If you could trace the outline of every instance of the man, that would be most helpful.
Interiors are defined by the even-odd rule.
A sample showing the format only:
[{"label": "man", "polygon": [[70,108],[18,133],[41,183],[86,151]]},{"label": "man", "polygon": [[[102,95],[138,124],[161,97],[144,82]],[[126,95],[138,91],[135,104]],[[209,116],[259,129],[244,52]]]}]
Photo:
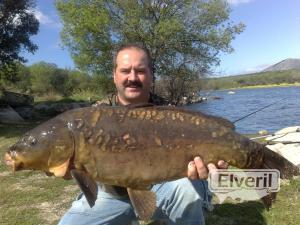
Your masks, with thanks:
[{"label": "man", "polygon": [[[157,201],[157,209],[153,216],[153,219],[165,220],[169,224],[192,225],[204,225],[204,211],[210,207],[210,196],[207,189],[207,182],[200,179],[206,179],[209,171],[217,168],[212,164],[205,166],[200,157],[197,157],[187,165],[187,178],[177,180],[154,185],[151,190],[156,193]],[[161,104],[150,92],[153,77],[151,57],[147,49],[137,45],[125,45],[117,51],[114,61],[114,66],[113,79],[118,93],[110,101],[110,105],[117,105],[140,104],[151,102],[155,104]],[[90,208],[84,196],[80,195],[69,210],[60,221],[59,225],[126,225],[137,219],[136,215],[130,202],[125,188],[99,184],[97,200],[94,206]],[[228,167],[224,161],[219,161],[218,167],[223,168]]]}]

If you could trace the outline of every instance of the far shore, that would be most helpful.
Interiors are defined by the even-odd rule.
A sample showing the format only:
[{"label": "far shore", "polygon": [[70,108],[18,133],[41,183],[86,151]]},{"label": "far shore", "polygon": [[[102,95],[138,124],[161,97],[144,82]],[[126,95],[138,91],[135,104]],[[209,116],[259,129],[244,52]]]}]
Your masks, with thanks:
[{"label": "far shore", "polygon": [[241,87],[236,87],[232,88],[220,89],[218,90],[230,90],[247,89],[263,88],[280,87],[296,87],[300,86],[300,82],[295,83],[291,84],[287,83],[276,84],[260,85],[247,86]]},{"label": "far shore", "polygon": [[246,86],[244,87],[230,88],[230,90],[235,89],[246,89],[261,88],[279,87],[285,87],[300,86],[300,83],[295,83],[291,84],[287,83],[283,83],[281,84],[276,84],[260,85]]}]

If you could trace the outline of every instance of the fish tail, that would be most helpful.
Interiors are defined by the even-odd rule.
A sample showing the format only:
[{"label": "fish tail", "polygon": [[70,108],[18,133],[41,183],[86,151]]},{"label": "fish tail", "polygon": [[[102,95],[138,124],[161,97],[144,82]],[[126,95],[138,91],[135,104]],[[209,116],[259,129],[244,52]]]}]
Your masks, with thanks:
[{"label": "fish tail", "polygon": [[[271,150],[266,147],[265,146],[263,150],[264,152],[264,156],[262,168],[265,169],[277,169],[280,173],[280,177],[283,179],[289,179],[300,174],[300,167],[295,165],[291,162],[279,154]],[[261,199],[263,203],[268,211],[271,207],[273,202],[275,202],[277,193],[276,192],[272,192],[265,196]]]},{"label": "fish tail", "polygon": [[269,194],[265,196],[261,199],[267,211],[272,207],[273,202],[275,202],[277,196],[277,192],[273,192],[269,193]]},{"label": "fish tail", "polygon": [[277,169],[280,173],[280,177],[283,179],[289,179],[293,177],[293,176],[297,176],[300,175],[300,165],[295,165],[291,162],[279,154],[271,150],[266,147],[264,147],[263,152],[264,150],[264,155],[262,168],[265,169]]}]

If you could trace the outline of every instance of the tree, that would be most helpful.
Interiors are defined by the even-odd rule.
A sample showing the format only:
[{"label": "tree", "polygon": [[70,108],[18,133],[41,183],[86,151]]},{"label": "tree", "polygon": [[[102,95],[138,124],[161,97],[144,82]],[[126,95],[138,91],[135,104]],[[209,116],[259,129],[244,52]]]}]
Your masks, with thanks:
[{"label": "tree", "polygon": [[68,74],[69,79],[67,83],[67,86],[71,93],[73,92],[80,91],[78,92],[83,91],[90,88],[93,84],[92,80],[91,82],[91,77],[87,74],[77,70],[69,70]]},{"label": "tree", "polygon": [[74,86],[70,82],[70,70],[58,68],[56,64],[43,62],[39,62],[34,64],[29,67],[30,71],[31,85],[32,91],[38,94],[49,94],[47,95],[59,94],[63,96],[69,96],[73,90]]},{"label": "tree", "polygon": [[14,83],[16,88],[22,91],[23,92],[30,93],[31,91],[30,73],[29,68],[24,65],[20,63],[16,63],[17,67],[16,71],[17,71],[16,75],[14,79],[18,81]]},{"label": "tree", "polygon": [[55,92],[54,88],[52,84],[53,77],[54,77],[57,70],[58,69],[56,65],[54,64],[44,62],[40,62],[34,64],[29,67],[30,73],[31,87],[33,92],[39,94],[52,94]]},{"label": "tree", "polygon": [[114,47],[126,42],[140,43],[149,49],[154,62],[155,76],[163,79],[176,80],[179,76],[171,71],[184,71],[184,74],[191,74],[195,79],[205,73],[220,62],[218,56],[220,52],[232,53],[233,49],[230,44],[233,38],[243,30],[244,24],[233,25],[229,20],[230,9],[226,1],[220,0],[119,0],[57,0],[57,7],[64,25],[62,36],[63,43],[68,47],[75,62],[79,68],[91,72],[110,75],[112,68],[112,58],[114,51]]},{"label": "tree", "polygon": [[73,92],[91,88],[93,87],[94,83],[89,75],[76,70],[71,70],[58,68],[56,64],[48,63],[41,61],[30,66],[29,69],[30,73],[30,77],[31,89],[34,93],[44,95],[44,94],[51,95],[56,94],[61,95],[65,97],[70,96]]},{"label": "tree", "polygon": [[31,35],[37,34],[39,25],[38,21],[35,17],[32,11],[34,4],[32,0],[1,0],[0,3],[0,80],[4,79],[12,81],[17,81],[13,78],[15,78],[17,66],[14,64],[17,62],[25,62],[26,60],[18,54],[23,50],[33,53],[37,50],[37,45],[33,44],[30,39]]}]

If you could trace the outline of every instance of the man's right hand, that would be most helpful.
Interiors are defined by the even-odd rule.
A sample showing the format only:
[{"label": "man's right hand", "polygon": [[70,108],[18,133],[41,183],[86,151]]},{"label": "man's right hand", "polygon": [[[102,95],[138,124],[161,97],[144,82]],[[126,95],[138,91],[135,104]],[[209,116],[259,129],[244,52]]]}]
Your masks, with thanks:
[{"label": "man's right hand", "polygon": [[198,155],[197,157],[195,157],[193,161],[191,161],[188,165],[188,170],[187,174],[188,178],[193,180],[198,179],[207,179],[208,177],[208,173],[211,172],[216,169],[227,169],[228,167],[228,163],[227,163],[223,160],[218,161],[217,166],[215,164],[211,163],[210,163],[206,166],[203,161]]}]

